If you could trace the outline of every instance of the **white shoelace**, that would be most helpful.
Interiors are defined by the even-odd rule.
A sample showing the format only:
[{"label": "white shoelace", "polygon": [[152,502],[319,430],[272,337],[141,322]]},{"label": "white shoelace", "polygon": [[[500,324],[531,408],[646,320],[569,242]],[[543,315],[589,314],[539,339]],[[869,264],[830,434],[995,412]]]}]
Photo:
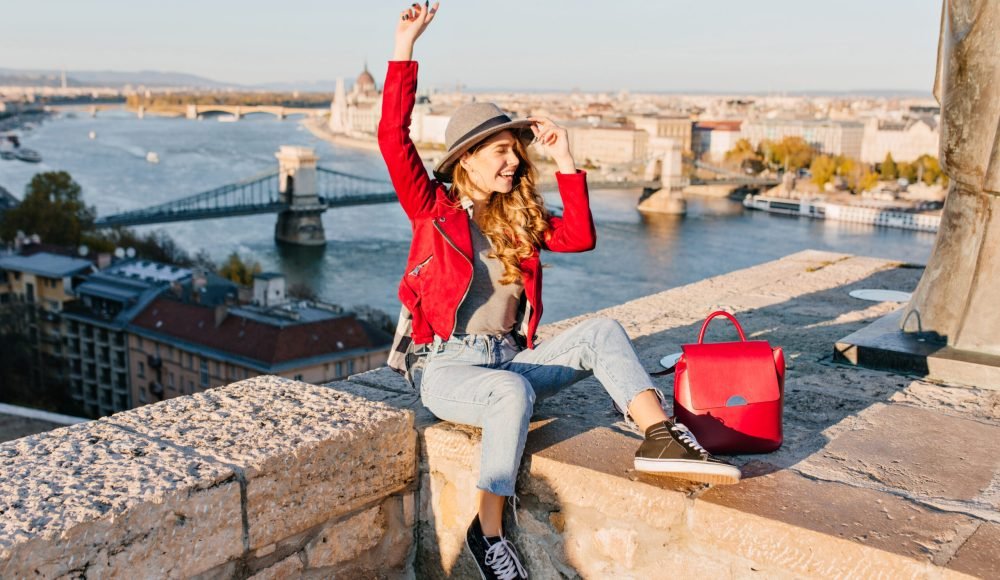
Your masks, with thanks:
[{"label": "white shoelace", "polygon": [[517,512],[519,500],[515,494],[507,499],[511,506],[515,525],[519,525],[518,517]]},{"label": "white shoelace", "polygon": [[499,579],[506,580],[513,580],[520,577],[527,578],[527,573],[517,557],[513,545],[505,538],[501,537],[497,542],[490,546],[485,555],[485,564],[491,567]]},{"label": "white shoelace", "polygon": [[682,423],[674,423],[671,428],[677,435],[679,440],[703,455],[707,456],[708,452],[700,445],[691,431]]}]

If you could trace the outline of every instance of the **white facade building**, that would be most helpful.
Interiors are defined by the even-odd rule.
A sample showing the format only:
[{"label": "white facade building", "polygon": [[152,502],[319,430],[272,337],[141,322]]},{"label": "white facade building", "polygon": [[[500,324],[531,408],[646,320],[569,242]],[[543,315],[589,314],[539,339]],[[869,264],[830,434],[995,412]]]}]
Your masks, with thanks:
[{"label": "white facade building", "polygon": [[822,154],[838,155],[860,160],[865,127],[863,123],[853,121],[764,119],[744,122],[741,128],[741,137],[747,139],[755,148],[761,141],[768,140],[776,143],[787,137],[800,137]]},{"label": "white facade building", "polygon": [[937,122],[932,119],[919,118],[902,121],[889,121],[873,119],[866,123],[861,156],[861,160],[867,163],[880,163],[885,160],[887,154],[891,153],[895,161],[911,162],[923,155],[939,156],[939,135]]}]

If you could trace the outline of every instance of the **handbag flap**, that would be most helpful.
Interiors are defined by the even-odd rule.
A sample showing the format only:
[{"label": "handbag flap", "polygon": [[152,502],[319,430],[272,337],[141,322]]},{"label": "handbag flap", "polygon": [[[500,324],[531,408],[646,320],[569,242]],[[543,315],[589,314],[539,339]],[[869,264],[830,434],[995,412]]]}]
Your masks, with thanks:
[{"label": "handbag flap", "polygon": [[745,341],[741,342],[707,343],[682,345],[692,405],[698,410],[775,401],[782,397],[771,346],[765,341]]}]

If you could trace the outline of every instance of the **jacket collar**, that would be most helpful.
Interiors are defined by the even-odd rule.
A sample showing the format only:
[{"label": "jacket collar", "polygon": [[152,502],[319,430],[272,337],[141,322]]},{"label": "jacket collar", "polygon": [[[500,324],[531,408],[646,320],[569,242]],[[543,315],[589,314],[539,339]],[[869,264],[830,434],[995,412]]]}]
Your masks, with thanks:
[{"label": "jacket collar", "polygon": [[439,197],[433,220],[439,229],[464,256],[471,262],[473,251],[471,235],[470,219],[467,213],[460,208],[453,208],[447,197]]}]

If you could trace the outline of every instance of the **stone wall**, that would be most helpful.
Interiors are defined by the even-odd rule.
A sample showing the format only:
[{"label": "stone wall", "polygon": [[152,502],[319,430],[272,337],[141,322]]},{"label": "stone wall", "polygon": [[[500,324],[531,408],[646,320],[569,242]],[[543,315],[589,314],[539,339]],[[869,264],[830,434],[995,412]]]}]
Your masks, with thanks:
[{"label": "stone wall", "polygon": [[0,578],[254,578],[405,577],[411,573],[416,447],[412,413],[336,390],[273,377],[259,377],[227,386],[1,444],[0,448]]}]

